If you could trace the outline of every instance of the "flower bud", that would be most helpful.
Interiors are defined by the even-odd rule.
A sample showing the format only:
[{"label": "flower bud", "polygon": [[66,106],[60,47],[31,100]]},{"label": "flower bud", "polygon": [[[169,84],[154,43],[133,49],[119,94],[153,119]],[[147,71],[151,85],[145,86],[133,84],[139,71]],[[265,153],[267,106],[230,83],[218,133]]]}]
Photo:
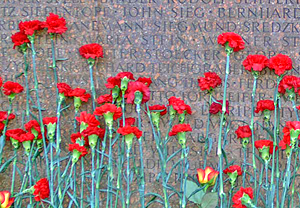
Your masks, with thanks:
[{"label": "flower bud", "polygon": [[90,147],[93,149],[96,147],[98,138],[98,135],[93,134],[93,135],[88,136],[88,139]]}]

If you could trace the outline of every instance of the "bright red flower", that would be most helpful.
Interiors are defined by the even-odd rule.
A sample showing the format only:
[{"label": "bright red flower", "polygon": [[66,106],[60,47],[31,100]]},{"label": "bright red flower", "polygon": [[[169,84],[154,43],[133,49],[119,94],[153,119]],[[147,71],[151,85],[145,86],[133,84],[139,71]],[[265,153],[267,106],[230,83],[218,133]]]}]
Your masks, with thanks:
[{"label": "bright red flower", "polygon": [[[267,140],[259,140],[255,141],[255,147],[259,150],[264,148],[262,147],[269,147],[269,153],[272,154],[273,154],[273,141]],[[277,147],[276,146],[275,150],[279,149]]]},{"label": "bright red flower", "polygon": [[71,142],[73,143],[77,143],[77,140],[84,140],[84,146],[88,147],[89,145],[88,140],[89,139],[82,134],[83,133],[78,132],[76,133],[71,134]]},{"label": "bright red flower", "polygon": [[252,198],[253,200],[253,191],[251,187],[245,188],[241,187],[239,191],[237,191],[237,193],[233,196],[232,201],[234,203],[232,207],[237,208],[247,208],[247,206],[243,205],[241,200],[244,195],[245,194],[249,196],[251,200]]},{"label": "bright red flower", "polygon": [[126,77],[130,80],[135,80],[135,79],[132,73],[130,72],[121,72],[117,74],[116,77],[116,78],[121,80]]},{"label": "bright red flower", "polygon": [[256,105],[255,113],[263,112],[265,110],[273,111],[275,110],[274,101],[272,100],[261,100],[257,102],[257,107]]},{"label": "bright red flower", "polygon": [[9,81],[7,81],[3,86],[3,92],[4,94],[9,96],[10,95],[14,93],[16,94],[21,93],[24,89],[21,85],[15,82]]},{"label": "bright red flower", "polygon": [[204,77],[202,77],[198,78],[198,82],[199,86],[202,91],[209,90],[213,89],[221,85],[222,84],[222,80],[221,79],[217,74],[218,73],[212,72],[206,72],[205,74],[204,72]]},{"label": "bright red flower", "polygon": [[169,105],[167,106],[172,106],[174,110],[175,110],[179,113],[177,114],[181,114],[185,112],[188,114],[192,114],[192,111],[190,106],[186,104],[185,103],[184,101],[179,98],[173,96],[171,97],[170,97],[168,101],[169,101]]},{"label": "bright red flower", "polygon": [[96,127],[100,125],[100,123],[95,117],[93,114],[89,114],[85,111],[84,111],[82,112],[81,112],[79,117],[76,117],[77,122],[81,123],[83,122],[87,124],[88,124],[89,127]]},{"label": "bright red flower", "polygon": [[282,80],[280,82],[278,86],[278,92],[282,94],[286,94],[285,93],[287,89],[289,90],[294,89],[294,91],[295,93],[300,92],[300,78],[292,75],[286,75],[288,76],[284,76]]},{"label": "bright red flower", "polygon": [[[129,118],[125,118],[125,126],[133,126],[135,123],[135,118],[131,117],[127,117]],[[123,122],[122,118],[119,122],[121,128],[122,126],[123,128]]]},{"label": "bright red flower", "polygon": [[[3,123],[0,123],[0,134],[1,136],[3,131],[5,127],[5,125]],[[8,139],[7,138],[7,140],[8,140]]]},{"label": "bright red flower", "polygon": [[113,99],[111,94],[105,94],[100,96],[99,96],[97,100],[98,105],[99,104],[108,103],[112,103]]},{"label": "bright red flower", "polygon": [[[222,112],[222,108],[223,100],[217,100],[217,102],[219,102],[219,103],[214,102],[211,105],[209,111],[212,114],[216,114],[220,112],[221,114]],[[226,110],[225,114],[229,114],[229,102],[230,101],[226,100]],[[220,103],[221,103],[222,104],[218,104]]]},{"label": "bright red flower", "polygon": [[10,208],[14,202],[15,198],[11,198],[11,193],[8,191],[1,191],[0,194],[0,207],[3,208]]},{"label": "bright red flower", "polygon": [[286,55],[280,54],[278,54],[278,55],[271,58],[270,57],[269,63],[269,67],[271,70],[275,70],[275,74],[279,75],[278,76],[282,75],[286,71],[291,70],[293,68],[292,65],[292,61],[290,57]]},{"label": "bright red flower", "polygon": [[33,196],[34,194],[34,198],[36,201],[40,201],[49,197],[50,193],[49,187],[49,183],[47,178],[43,178],[39,180],[34,186],[34,191]]},{"label": "bright red flower", "polygon": [[7,130],[6,133],[7,140],[11,139],[10,138],[10,137],[16,140],[20,141],[20,137],[21,135],[27,133],[22,129],[10,129],[12,130]]},{"label": "bright red flower", "polygon": [[269,62],[268,58],[266,56],[262,55],[248,55],[246,59],[243,62],[243,66],[246,68],[244,69],[251,72],[252,70],[255,71],[261,71],[268,66]]},{"label": "bright red flower", "polygon": [[2,87],[3,83],[3,81],[1,77],[0,78],[0,87]]},{"label": "bright red flower", "polygon": [[[283,131],[283,138],[280,142],[279,145],[282,149],[286,149],[287,146],[291,146],[291,139],[290,132],[292,129],[295,130],[300,129],[300,121],[287,121],[285,126],[282,131]],[[300,138],[300,134],[298,138],[299,140]]]},{"label": "bright red flower", "polygon": [[44,117],[43,120],[43,124],[45,125],[49,125],[47,124],[53,123],[51,124],[57,123],[57,117]]},{"label": "bright red flower", "polygon": [[210,167],[206,167],[203,171],[203,169],[197,169],[197,177],[200,184],[205,184],[209,183],[209,187],[210,186],[214,185],[218,175],[219,175],[219,172],[214,170],[214,169]]},{"label": "bright red flower", "polygon": [[226,174],[230,173],[234,173],[236,170],[239,176],[242,175],[242,170],[240,166],[238,165],[233,165],[231,166],[230,166],[222,172]]},{"label": "bright red flower", "polygon": [[82,135],[85,137],[87,137],[91,135],[96,135],[100,138],[104,138],[105,133],[105,129],[100,128],[96,127],[88,127],[88,128],[83,131],[82,130]]},{"label": "bright red flower", "polygon": [[121,80],[115,77],[110,77],[107,79],[107,83],[105,84],[106,88],[111,89],[112,89],[116,86],[120,87],[121,83]]},{"label": "bright red flower", "polygon": [[295,107],[298,108],[296,109],[300,110],[300,105],[299,105]]},{"label": "bright red flower", "polygon": [[60,94],[64,94],[65,97],[70,96],[71,91],[72,93],[72,89],[68,84],[64,83],[58,83],[57,86],[58,90]]},{"label": "bright red flower", "polygon": [[148,87],[150,87],[150,86],[152,82],[151,78],[141,77],[140,77],[136,80],[143,83]]},{"label": "bright red flower", "polygon": [[41,133],[40,123],[39,125],[38,121],[35,120],[31,120],[27,122],[24,126],[26,130],[26,131],[31,132],[32,130],[33,129],[37,131],[39,133]]},{"label": "bright red flower", "polygon": [[135,97],[135,93],[138,91],[142,93],[143,95],[142,101],[141,104],[148,102],[150,98],[150,92],[149,87],[147,87],[144,83],[136,81],[134,82],[130,82],[128,85],[128,89],[126,95],[125,93],[125,98],[127,98],[127,103],[135,104],[134,103]]},{"label": "bright red flower", "polygon": [[85,146],[81,146],[77,143],[73,143],[75,144],[69,144],[69,151],[72,152],[75,150],[76,150],[81,153],[80,157],[79,158],[80,160],[82,156],[83,157],[87,154],[87,150]]},{"label": "bright red flower", "polygon": [[99,57],[103,58],[103,50],[102,46],[96,43],[94,43],[90,44],[84,45],[79,48],[79,52],[81,56],[87,59],[91,58],[94,59],[99,58]]},{"label": "bright red flower", "polygon": [[87,94],[85,89],[77,88],[76,88],[70,92],[69,95],[71,97],[79,97],[81,101],[86,102],[88,102],[88,100],[91,96],[88,92]]},{"label": "bright red flower", "polygon": [[28,132],[27,133],[21,134],[18,141],[21,142],[29,141],[33,141],[35,138],[35,137],[32,133]]},{"label": "bright red flower", "polygon": [[15,118],[15,115],[12,113],[11,112],[9,116],[8,116],[8,112],[4,111],[0,111],[0,122],[6,121],[7,120],[7,116],[9,121],[10,120],[11,120]]},{"label": "bright red flower", "polygon": [[45,22],[42,22],[42,26],[43,28],[47,28],[47,32],[50,33],[62,34],[62,33],[66,32],[68,28],[66,26],[66,21],[62,16],[61,19],[58,15],[51,13],[50,12],[48,17],[47,17]]},{"label": "bright red flower", "polygon": [[128,125],[124,127],[120,127],[117,131],[117,133],[118,133],[124,136],[129,134],[133,134],[139,139],[142,135],[142,131],[141,131],[136,127],[130,126]]},{"label": "bright red flower", "polygon": [[251,134],[251,130],[249,126],[250,125],[246,125],[244,126],[239,126],[238,129],[234,132],[237,134],[237,138],[247,138],[251,137],[252,133]]},{"label": "bright red flower", "polygon": [[176,124],[178,125],[174,125],[171,131],[169,132],[169,136],[176,136],[178,133],[183,132],[188,132],[192,131],[192,129],[190,125],[191,124]]},{"label": "bright red flower", "polygon": [[116,106],[116,105],[108,103],[105,104],[99,107],[96,107],[95,112],[94,110],[94,115],[101,116],[108,113],[112,113],[113,115],[113,119],[116,120],[122,116],[122,110],[121,108]]},{"label": "bright red flower", "polygon": [[35,31],[40,30],[42,29],[41,24],[42,23],[38,20],[31,20],[33,21],[28,21],[22,22],[22,20],[19,24],[19,28],[21,32],[28,36],[32,36],[35,32]]},{"label": "bright red flower", "polygon": [[236,52],[241,50],[245,48],[244,44],[245,44],[243,40],[240,35],[237,34],[232,32],[225,32],[227,33],[223,33],[218,36],[218,44],[222,45],[223,47],[228,42],[229,47],[233,48],[233,51]]},{"label": "bright red flower", "polygon": [[155,112],[160,111],[160,115],[162,116],[166,114],[167,113],[167,109],[165,105],[152,105],[154,106],[149,106],[149,111],[151,111]]},{"label": "bright red flower", "polygon": [[30,42],[27,36],[26,34],[25,36],[25,34],[21,32],[18,32],[14,34],[11,37],[11,39],[14,44],[13,48],[14,50],[16,46],[20,46],[24,44],[24,43],[28,43]]}]

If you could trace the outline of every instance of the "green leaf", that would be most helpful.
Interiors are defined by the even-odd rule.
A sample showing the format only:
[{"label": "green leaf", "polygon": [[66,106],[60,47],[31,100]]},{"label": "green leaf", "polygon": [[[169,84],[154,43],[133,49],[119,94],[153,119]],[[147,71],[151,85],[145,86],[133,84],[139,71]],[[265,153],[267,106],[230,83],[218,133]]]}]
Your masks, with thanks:
[{"label": "green leaf", "polygon": [[195,183],[189,180],[187,180],[186,185],[186,196],[188,200],[193,202],[197,204],[200,204],[202,200],[202,199],[205,194],[204,190],[201,190],[194,194],[192,194],[200,188],[196,183]]},{"label": "green leaf", "polygon": [[2,172],[3,174],[11,163],[12,161],[13,163],[13,161],[16,156],[14,156],[8,160],[1,166],[0,170],[1,174]]},{"label": "green leaf", "polygon": [[201,202],[201,208],[213,208],[217,206],[218,204],[218,193],[216,192],[210,192],[206,193],[203,197],[203,200]]},{"label": "green leaf", "polygon": [[63,61],[68,60],[68,58],[57,58],[56,61]]}]

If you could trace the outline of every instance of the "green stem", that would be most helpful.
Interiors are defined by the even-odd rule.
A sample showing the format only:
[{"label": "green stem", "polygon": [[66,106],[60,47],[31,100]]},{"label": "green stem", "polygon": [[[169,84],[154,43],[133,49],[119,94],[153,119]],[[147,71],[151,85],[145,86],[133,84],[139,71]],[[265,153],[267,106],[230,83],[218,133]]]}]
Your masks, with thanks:
[{"label": "green stem", "polygon": [[292,200],[291,207],[294,207],[294,200],[295,186],[295,182],[296,174],[298,170],[299,166],[297,163],[297,159],[299,152],[299,148],[297,148],[295,155],[294,168],[292,180],[293,181],[292,184],[292,197],[291,195]]},{"label": "green stem", "polygon": [[93,76],[93,65],[95,64],[89,64],[90,78],[90,83],[91,81],[90,85],[92,86],[90,86],[92,94],[92,98],[93,112],[95,109],[95,105],[96,95],[94,83]]},{"label": "green stem", "polygon": [[0,142],[0,164],[2,164],[2,158],[3,150],[5,145],[6,139],[7,126],[8,126],[9,119],[8,119],[12,111],[12,100],[9,99],[9,106],[7,114],[7,118],[5,124],[2,134]]},{"label": "green stem", "polygon": [[[205,170],[207,162],[208,148],[208,138],[209,134],[210,122],[210,113],[208,112],[207,122],[206,133],[205,141],[204,156],[204,163],[203,167]],[[209,93],[209,103],[208,108],[209,108],[212,102],[212,93]]]},{"label": "green stem", "polygon": [[28,53],[24,52],[24,62],[25,66],[24,73],[25,78],[26,94],[26,117],[27,123],[30,119],[30,113],[29,98],[30,94],[29,93],[28,75],[28,67],[27,58],[27,54]]},{"label": "green stem", "polygon": [[100,168],[99,169],[97,181],[96,188],[98,191],[100,188],[100,184],[102,176],[101,176],[102,171],[101,171],[103,167],[104,155],[106,147],[107,133],[108,128],[106,126],[106,129],[104,137],[102,142],[101,157],[100,163],[99,166]]},{"label": "green stem", "polygon": [[113,132],[111,127],[109,127],[109,153],[108,170],[108,174],[107,191],[107,199],[106,208],[109,208],[109,202],[111,206],[112,202],[112,190],[113,174],[112,157],[112,142]]},{"label": "green stem", "polygon": [[299,121],[298,111],[296,107],[295,100],[293,99],[291,100],[293,107],[293,109],[296,115],[297,121]]},{"label": "green stem", "polygon": [[[54,45],[54,35],[56,34],[51,33],[50,35],[51,39],[51,43],[52,55],[52,67],[54,75],[55,86],[57,86],[58,81],[57,71],[56,68],[57,68],[56,65],[55,50]],[[56,88],[56,105],[58,104],[59,96],[59,92],[57,87]]]},{"label": "green stem", "polygon": [[266,178],[265,179],[266,193],[266,207],[269,207],[269,189],[268,185],[269,187],[268,182],[268,162],[269,161],[265,162],[265,174]]},{"label": "green stem", "polygon": [[80,203],[80,208],[83,208],[84,206],[83,202],[85,201],[83,201],[84,197],[84,186],[85,182],[84,171],[85,173],[84,164],[84,160],[85,159],[81,158],[81,188]]},{"label": "green stem", "polygon": [[245,147],[243,147],[244,157],[243,172],[243,178],[242,182],[243,180],[242,184],[243,182],[243,187],[245,187],[246,174],[247,168],[247,148]]},{"label": "green stem", "polygon": [[75,110],[74,121],[74,125],[73,123],[74,127],[73,131],[75,134],[77,127],[77,122],[76,118],[78,114],[78,110],[76,108]]},{"label": "green stem", "polygon": [[92,179],[91,190],[91,208],[94,208],[94,203],[95,195],[94,191],[95,193],[95,166],[94,168],[95,164],[94,165],[95,161],[95,148],[93,147],[91,148],[92,158],[92,166],[91,175]]},{"label": "green stem", "polygon": [[50,142],[50,177],[51,175],[50,180],[50,191],[51,203],[54,204],[54,171],[53,156],[53,144],[54,146],[53,142]]},{"label": "green stem", "polygon": [[[181,151],[180,166],[180,192],[182,195],[183,191],[183,179],[184,175],[183,177],[184,162],[184,156],[183,147]],[[182,208],[183,206],[183,197],[179,197],[179,207]]]},{"label": "green stem", "polygon": [[[61,141],[60,120],[60,115],[61,105],[64,98],[61,96],[60,95],[57,107],[56,117],[57,117],[56,134],[56,158],[60,158],[60,145]],[[58,190],[58,195],[59,201],[63,200],[61,184],[61,179],[60,166],[60,162],[58,162],[57,165],[57,170]]]},{"label": "green stem", "polygon": [[131,147],[130,147],[128,148],[127,149],[127,155],[126,153],[127,159],[127,172],[126,170],[127,176],[127,187],[126,202],[126,207],[129,208],[130,208],[130,155]]},{"label": "green stem", "polygon": [[14,158],[15,156],[13,163],[13,171],[12,175],[11,190],[11,195],[14,195],[14,190],[15,180],[16,166],[18,157],[16,156],[18,156],[17,153],[17,149],[14,149]]},{"label": "green stem", "polygon": [[[231,186],[231,189],[229,191],[228,206],[228,208],[230,208],[232,199],[232,193],[234,189],[234,186]],[[243,186],[244,188],[244,185]]]},{"label": "green stem", "polygon": [[291,148],[291,151],[289,156],[288,157],[287,163],[285,176],[283,186],[282,198],[281,203],[281,208],[284,208],[285,206],[285,199],[287,192],[289,188],[290,182],[290,176],[291,174],[290,169],[291,161],[293,150],[293,148]]},{"label": "green stem", "polygon": [[76,188],[77,186],[76,171],[76,162],[74,165],[74,171],[73,169],[74,174],[73,187],[74,185],[73,190],[73,195],[74,201],[75,199],[77,203],[77,192]]},{"label": "green stem", "polygon": [[185,208],[186,206],[186,188],[187,188],[186,186],[188,174],[189,165],[188,160],[188,148],[184,148],[183,150],[184,154],[184,160],[185,170],[183,182],[183,188],[182,203],[182,208]]},{"label": "green stem", "polygon": [[[66,186],[64,190],[63,191],[63,195],[64,197],[69,187],[69,181],[72,176],[74,168],[74,162],[71,167],[70,173],[66,181]],[[59,208],[63,208],[62,203],[63,205],[63,200],[61,200],[59,206]]]}]

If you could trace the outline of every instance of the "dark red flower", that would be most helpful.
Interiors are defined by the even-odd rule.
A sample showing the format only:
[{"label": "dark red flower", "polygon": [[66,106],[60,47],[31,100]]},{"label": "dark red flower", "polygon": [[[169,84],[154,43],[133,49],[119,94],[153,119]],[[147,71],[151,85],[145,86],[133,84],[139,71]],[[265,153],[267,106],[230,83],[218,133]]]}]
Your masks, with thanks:
[{"label": "dark red flower", "polygon": [[136,80],[143,83],[148,87],[150,87],[150,86],[152,82],[151,78],[141,77],[140,77]]},{"label": "dark red flower", "polygon": [[94,115],[101,116],[108,113],[112,113],[113,115],[113,119],[116,120],[122,116],[122,110],[121,108],[116,106],[116,105],[108,103],[105,104],[99,107],[96,107],[95,112],[94,110]]},{"label": "dark red flower", "polygon": [[47,124],[53,123],[51,124],[57,123],[57,117],[44,117],[43,120],[43,124],[45,125],[49,125]]},{"label": "dark red flower", "polygon": [[166,114],[167,113],[167,109],[165,105],[152,105],[154,106],[149,106],[149,111],[157,112],[160,111],[160,115],[162,116]]},{"label": "dark red flower", "polygon": [[[135,123],[135,118],[131,117],[127,117],[129,118],[125,118],[125,126],[133,126]],[[119,122],[121,128],[122,126],[123,128],[123,122],[122,118]]]},{"label": "dark red flower", "polygon": [[9,121],[10,120],[11,120],[15,118],[15,115],[12,113],[11,112],[9,116],[8,116],[8,112],[4,111],[0,111],[0,122],[6,121],[7,120],[7,116]]},{"label": "dark red flower", "polygon": [[21,32],[28,36],[32,36],[35,32],[35,31],[40,30],[42,29],[41,24],[42,23],[38,20],[31,20],[33,21],[28,21],[22,22],[22,20],[19,24],[19,28]]},{"label": "dark red flower", "polygon": [[27,133],[22,129],[10,129],[12,130],[7,130],[6,133],[7,140],[9,140],[10,137],[16,140],[20,141],[20,137],[21,135]]},{"label": "dark red flower", "polygon": [[9,81],[7,81],[3,86],[3,92],[4,94],[9,96],[10,95],[14,93],[16,94],[21,93],[24,89],[21,85],[15,82]]},{"label": "dark red flower", "polygon": [[22,133],[19,137],[19,140],[17,141],[21,142],[28,141],[32,141],[36,138],[35,137],[32,133],[28,132],[23,134]]},{"label": "dark red flower", "polygon": [[79,117],[76,117],[77,122],[81,123],[83,122],[87,124],[88,124],[89,127],[96,127],[100,125],[100,123],[95,117],[93,114],[89,114],[85,111],[84,111],[82,112],[81,112]]},{"label": "dark red flower", "polygon": [[245,194],[249,196],[251,200],[252,198],[253,200],[253,191],[251,187],[245,188],[241,187],[239,191],[234,195],[232,199],[233,205],[232,207],[235,208],[247,208],[247,206],[243,205],[241,200],[244,195]]},{"label": "dark red flower", "polygon": [[68,28],[66,26],[66,21],[62,16],[61,19],[58,15],[51,13],[50,12],[48,17],[47,17],[45,22],[42,22],[42,26],[43,28],[47,28],[48,31],[46,32],[51,33],[61,34],[67,31]]},{"label": "dark red flower", "polygon": [[117,131],[117,133],[118,133],[124,136],[129,134],[133,134],[139,139],[142,135],[142,131],[140,131],[137,127],[133,127],[128,125],[124,127],[120,127]]},{"label": "dark red flower", "polygon": [[71,91],[72,93],[72,89],[68,84],[64,83],[58,83],[57,86],[58,90],[60,94],[64,94],[65,97],[70,96]]},{"label": "dark red flower", "polygon": [[233,48],[233,51],[236,52],[241,50],[245,48],[244,45],[245,44],[243,40],[240,35],[237,34],[232,32],[225,32],[227,33],[223,33],[218,36],[218,44],[222,45],[223,47],[228,42],[229,47]]},{"label": "dark red flower", "polygon": [[99,96],[97,100],[98,105],[99,104],[108,103],[112,103],[113,99],[111,94],[105,94],[100,96]]},{"label": "dark red flower", "polygon": [[100,128],[96,127],[89,127],[83,131],[82,134],[85,137],[87,137],[91,135],[96,135],[100,138],[104,138],[105,133],[105,129]]},{"label": "dark red flower", "polygon": [[269,63],[269,67],[271,70],[275,70],[275,74],[277,74],[279,76],[286,72],[287,71],[292,69],[292,61],[290,57],[286,55],[280,54],[278,54],[278,55],[271,58],[270,57]]},{"label": "dark red flower", "polygon": [[24,44],[24,43],[28,43],[30,42],[27,36],[26,34],[25,36],[25,34],[21,32],[18,32],[14,34],[11,37],[11,39],[14,44],[13,48],[14,50],[16,46],[20,46]]},{"label": "dark red flower", "polygon": [[34,193],[33,193],[35,201],[40,201],[49,197],[50,193],[49,187],[49,183],[47,178],[43,178],[39,180],[34,186]]},{"label": "dark red flower", "polygon": [[246,59],[243,61],[243,65],[245,68],[245,70],[247,70],[251,72],[252,70],[255,71],[261,71],[268,66],[269,62],[268,58],[266,56],[262,55],[248,55]]},{"label": "dark red flower", "polygon": [[31,132],[32,132],[32,128],[33,129],[39,133],[41,133],[40,123],[39,125],[38,121],[34,120],[31,120],[27,122],[24,126],[26,130],[26,131]]},{"label": "dark red flower", "polygon": [[[273,141],[267,140],[259,140],[255,141],[255,147],[259,150],[264,148],[262,147],[269,147],[269,153],[272,154],[273,154]],[[275,150],[279,149],[277,147],[276,146]]]},{"label": "dark red flower", "polygon": [[175,136],[180,132],[187,132],[192,131],[192,129],[190,125],[191,124],[176,124],[178,125],[174,125],[172,129],[169,133],[169,136]]},{"label": "dark red flower", "polygon": [[130,82],[128,85],[128,89],[126,95],[125,93],[125,98],[127,98],[127,103],[135,104],[134,103],[135,97],[136,92],[138,91],[142,93],[142,95],[143,95],[141,104],[143,104],[149,101],[150,97],[150,91],[148,87],[144,84],[144,83],[136,81],[134,82]]},{"label": "dark red flower", "polygon": [[[283,131],[283,138],[280,142],[279,145],[282,149],[286,149],[287,146],[291,146],[291,139],[290,132],[292,129],[295,130],[300,129],[300,121],[287,121],[285,126],[282,131]],[[298,139],[300,139],[300,135],[299,134]]]},{"label": "dark red flower", "polygon": [[284,76],[282,80],[280,82],[278,86],[278,92],[282,94],[286,94],[285,93],[287,89],[289,90],[294,89],[294,92],[297,93],[297,92],[300,93],[300,78],[292,75],[286,75],[288,76]]},{"label": "dark red flower", "polygon": [[255,113],[263,112],[265,110],[273,111],[275,110],[274,101],[272,100],[261,100],[257,102],[257,107],[256,105]]},{"label": "dark red flower", "polygon": [[84,135],[79,132],[71,134],[71,142],[74,143],[82,143],[80,142],[84,140],[84,146],[88,147],[89,146],[88,139],[88,138],[84,136]]},{"label": "dark red flower", "polygon": [[85,89],[77,88],[76,88],[70,92],[69,95],[71,97],[79,97],[81,101],[86,102],[88,102],[88,100],[91,96],[88,92],[87,94]]},{"label": "dark red flower", "polygon": [[238,165],[233,165],[231,166],[230,166],[222,172],[226,174],[230,173],[234,173],[236,170],[239,176],[242,175],[242,170],[240,166]]},{"label": "dark red flower", "polygon": [[220,77],[214,72],[206,72],[205,74],[204,72],[204,77],[202,77],[198,78],[198,82],[199,86],[202,91],[209,90],[213,89],[221,85],[222,83],[222,81]]},{"label": "dark red flower", "polygon": [[[217,102],[219,102],[219,103],[214,102],[211,105],[209,111],[212,114],[216,114],[220,112],[221,114],[222,112],[222,108],[223,100],[217,100]],[[225,114],[229,114],[229,102],[230,101],[226,100],[226,110]],[[221,103],[222,104],[218,104],[220,103]]]},{"label": "dark red flower", "polygon": [[169,105],[167,106],[172,106],[174,110],[175,110],[179,113],[177,114],[181,114],[185,112],[188,114],[192,114],[192,111],[190,106],[186,104],[185,103],[184,101],[179,98],[173,96],[171,97],[170,97],[168,101],[169,101]]},{"label": "dark red flower", "polygon": [[90,44],[84,45],[79,48],[79,52],[81,56],[87,59],[91,58],[94,59],[99,58],[99,57],[103,58],[103,50],[102,46],[96,43],[94,43]]},{"label": "dark red flower", "polygon": [[247,138],[251,137],[252,133],[251,134],[251,130],[249,126],[250,125],[246,125],[244,126],[239,126],[238,129],[234,132],[237,134],[237,138]]},{"label": "dark red flower", "polygon": [[87,150],[85,146],[81,146],[77,143],[72,143],[74,144],[69,144],[69,151],[72,152],[75,150],[76,150],[81,153],[80,157],[79,158],[80,160],[82,156],[83,157],[87,154]]}]

